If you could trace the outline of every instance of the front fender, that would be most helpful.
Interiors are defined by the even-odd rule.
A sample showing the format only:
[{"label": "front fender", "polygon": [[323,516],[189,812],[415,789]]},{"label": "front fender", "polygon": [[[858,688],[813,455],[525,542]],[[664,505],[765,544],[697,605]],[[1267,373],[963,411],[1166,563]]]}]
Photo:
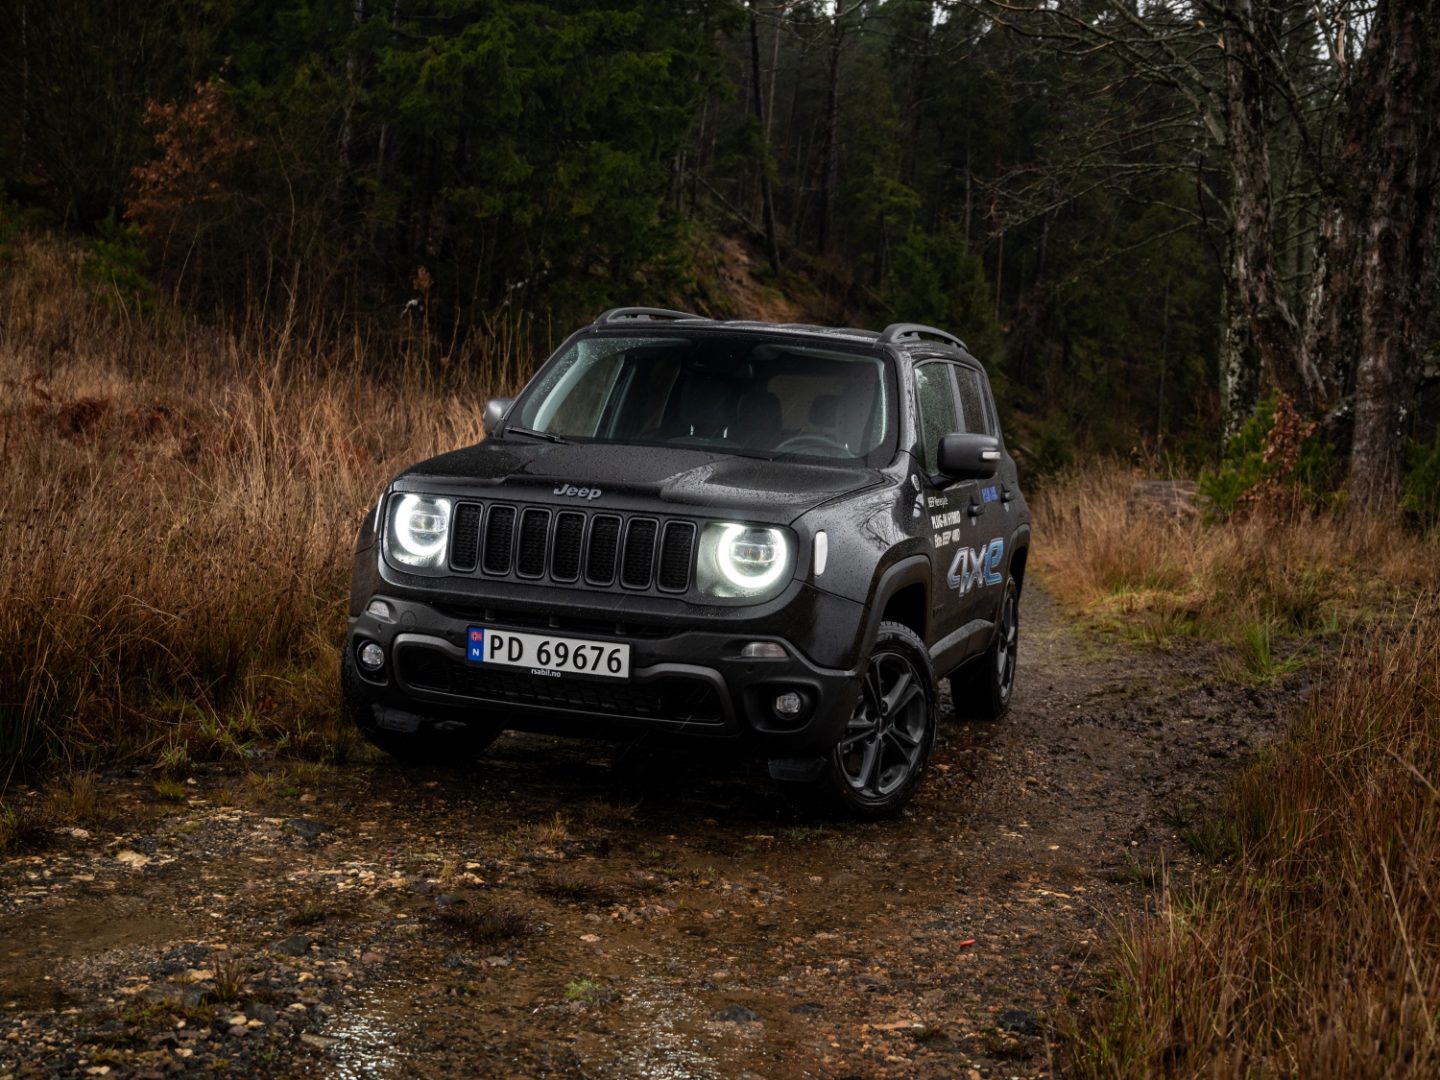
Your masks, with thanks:
[{"label": "front fender", "polygon": [[928,642],[928,624],[930,605],[930,589],[933,578],[931,561],[927,555],[913,554],[899,559],[879,574],[874,583],[865,610],[865,624],[857,666],[870,652],[878,635],[883,613],[890,599],[907,587],[918,585],[923,589],[926,626],[921,636]]}]

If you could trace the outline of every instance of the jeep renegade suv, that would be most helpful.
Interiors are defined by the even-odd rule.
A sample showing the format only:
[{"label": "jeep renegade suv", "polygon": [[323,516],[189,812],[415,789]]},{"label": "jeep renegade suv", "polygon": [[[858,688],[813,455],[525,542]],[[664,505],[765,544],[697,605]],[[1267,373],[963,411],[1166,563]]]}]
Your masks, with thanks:
[{"label": "jeep renegade suv", "polygon": [[565,341],[517,397],[488,403],[485,441],[418,464],[393,480],[359,530],[341,682],[347,703],[363,735],[397,757],[447,761],[472,756],[509,728],[609,737],[648,732],[737,743],[768,762],[772,777],[851,816],[893,815],[909,801],[925,768],[936,730],[936,677],[950,677],[956,712],[995,719],[1008,709],[1015,678],[1019,606],[1030,534],[1029,514],[1002,438],[986,373],[958,338],[930,327],[896,323],[882,332],[708,319],[680,312],[628,307],[610,311]]}]

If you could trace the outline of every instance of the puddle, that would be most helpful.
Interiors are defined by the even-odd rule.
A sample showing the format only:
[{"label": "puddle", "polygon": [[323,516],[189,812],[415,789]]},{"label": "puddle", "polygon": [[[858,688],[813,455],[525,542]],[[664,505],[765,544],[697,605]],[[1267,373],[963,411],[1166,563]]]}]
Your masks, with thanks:
[{"label": "puddle", "polygon": [[631,1047],[617,1057],[615,1074],[651,1080],[687,1080],[724,1075],[720,1063],[707,1049],[695,1029],[693,1010],[689,1003],[670,986],[655,980],[645,980],[636,991],[626,996],[625,1011],[629,1016],[628,1033],[633,1040]]},{"label": "puddle", "polygon": [[[755,1053],[762,1051],[769,1025],[764,1023],[724,1022],[717,1019],[721,1005],[715,1000],[699,1001],[673,980],[645,979],[626,993],[621,1014],[616,1019],[615,1027],[623,1032],[624,1045],[617,1054],[612,1046],[607,1076],[655,1080],[732,1080],[763,1075],[751,1067]],[[768,1078],[781,1075],[767,1071]]]},{"label": "puddle", "polygon": [[351,1004],[327,1024],[321,1035],[327,1041],[328,1075],[344,1080],[399,1076],[405,1056],[399,1048],[414,1029],[414,1025],[397,1023],[388,1009],[388,990],[382,986],[356,994]]}]

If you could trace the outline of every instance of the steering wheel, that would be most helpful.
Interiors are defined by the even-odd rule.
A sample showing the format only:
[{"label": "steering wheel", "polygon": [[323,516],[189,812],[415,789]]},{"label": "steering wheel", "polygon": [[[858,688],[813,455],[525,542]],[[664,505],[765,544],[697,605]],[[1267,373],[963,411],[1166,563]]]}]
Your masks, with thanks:
[{"label": "steering wheel", "polygon": [[784,440],[773,448],[776,453],[795,452],[799,453],[832,451],[837,452],[832,456],[854,456],[847,445],[839,440],[825,434],[812,432],[796,435]]}]

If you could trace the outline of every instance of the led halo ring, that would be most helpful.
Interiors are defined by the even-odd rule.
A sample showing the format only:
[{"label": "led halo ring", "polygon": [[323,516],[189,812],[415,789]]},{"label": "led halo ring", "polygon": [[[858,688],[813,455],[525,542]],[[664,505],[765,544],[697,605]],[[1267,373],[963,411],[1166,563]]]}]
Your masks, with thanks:
[{"label": "led halo ring", "polygon": [[[395,514],[393,535],[404,551],[418,563],[432,560],[444,550],[447,540],[450,507],[449,500],[407,493],[401,498]],[[436,530],[426,530],[437,537],[431,543],[417,543],[411,525],[412,515],[421,504],[429,504],[434,507],[434,516],[441,518],[441,527]]]},{"label": "led halo ring", "polygon": [[[715,552],[716,562],[724,577],[734,586],[753,591],[763,591],[776,584],[784,573],[788,563],[788,549],[785,535],[777,529],[756,527],[739,524],[730,524],[723,527]],[[749,573],[736,566],[731,548],[738,537],[752,531],[765,533],[775,547],[777,556],[770,568],[758,575]]]}]

